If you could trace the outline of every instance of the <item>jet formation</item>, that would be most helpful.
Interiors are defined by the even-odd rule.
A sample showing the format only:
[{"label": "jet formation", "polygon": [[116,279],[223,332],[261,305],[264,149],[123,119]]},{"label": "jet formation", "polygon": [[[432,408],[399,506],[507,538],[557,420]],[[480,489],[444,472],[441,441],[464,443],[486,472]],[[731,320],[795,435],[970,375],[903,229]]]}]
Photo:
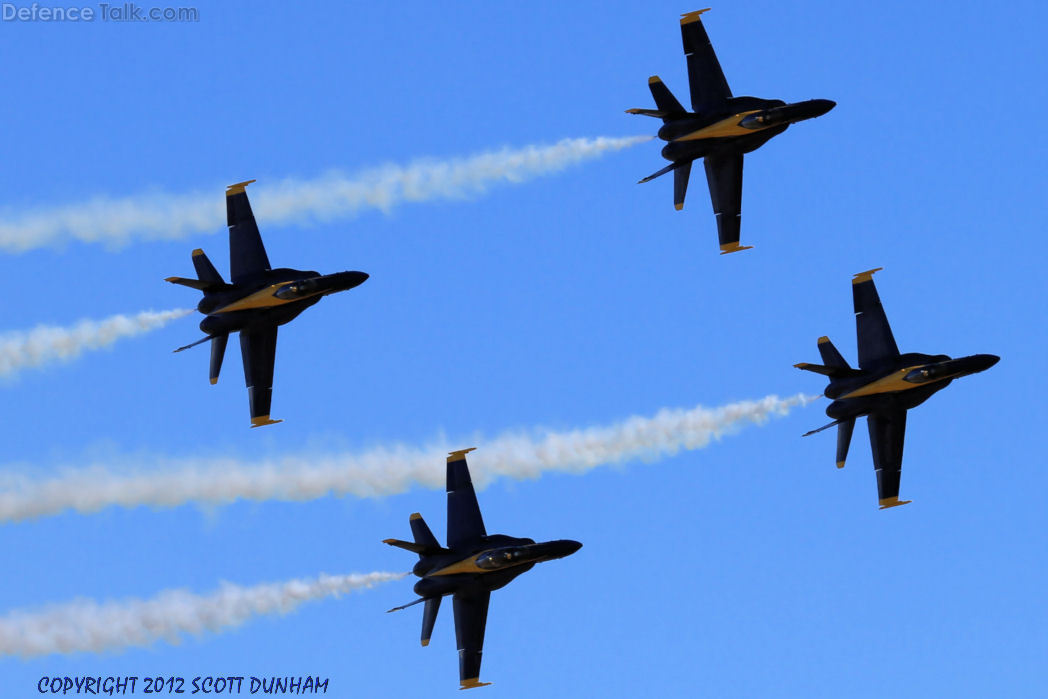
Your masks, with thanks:
[{"label": "jet formation", "polygon": [[238,331],[249,398],[251,428],[281,422],[270,417],[277,333],[278,327],[289,322],[326,295],[354,288],[368,279],[369,275],[358,271],[346,271],[328,275],[286,268],[272,269],[245,190],[255,179],[229,186],[225,192],[229,238],[231,283],[227,284],[201,249],[194,250],[191,256],[198,278],[167,277],[166,281],[200,290],[204,294],[196,309],[205,315],[199,326],[207,337],[174,351],[178,352],[211,340],[210,381],[212,385],[217,383],[230,333]]},{"label": "jet formation", "polygon": [[459,660],[460,690],[490,685],[479,681],[479,675],[490,593],[503,587],[538,563],[565,557],[579,550],[583,544],[569,539],[537,543],[533,539],[487,534],[469,472],[465,455],[474,448],[451,452],[447,459],[446,489],[447,493],[447,547],[441,546],[419,513],[409,515],[414,542],[386,538],[384,543],[416,553],[420,557],[412,572],[420,579],[413,588],[419,599],[388,611],[395,611],[424,602],[421,645],[428,646],[443,596],[453,595],[454,618]]},{"label": "jet formation", "polygon": [[733,97],[701,19],[708,8],[684,14],[680,21],[689,82],[692,111],[686,111],[657,75],[649,78],[649,86],[657,109],[633,108],[626,112],[661,118],[664,123],[657,136],[668,144],[662,148],[662,156],[672,164],[639,181],[643,183],[672,171],[674,175],[674,204],[677,211],[683,208],[692,165],[695,160],[703,159],[711,198],[717,223],[721,255],[751,248],[740,244],[743,156],[759,147],[794,123],[823,115],[835,107],[835,102],[823,98],[788,104],[781,100],[745,96]]},{"label": "jet formation", "polygon": [[803,435],[807,436],[834,426],[838,427],[836,462],[838,468],[844,467],[856,419],[866,415],[877,482],[880,509],[907,504],[910,500],[899,500],[900,481],[907,410],[916,407],[957,378],[984,371],[997,363],[1000,357],[990,354],[978,354],[954,359],[946,355],[900,353],[872,278],[878,268],[853,275],[852,288],[856,324],[859,369],[853,369],[826,336],[818,338],[818,348],[824,364],[798,363],[797,368],[827,376],[830,382],[823,394],[832,401],[825,412],[834,422]]}]

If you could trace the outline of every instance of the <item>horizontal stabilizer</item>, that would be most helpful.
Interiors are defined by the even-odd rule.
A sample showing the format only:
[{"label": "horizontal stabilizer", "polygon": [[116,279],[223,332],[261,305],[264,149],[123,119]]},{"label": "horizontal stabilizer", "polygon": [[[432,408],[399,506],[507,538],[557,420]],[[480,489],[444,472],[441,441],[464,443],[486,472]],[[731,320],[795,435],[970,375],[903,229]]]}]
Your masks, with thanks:
[{"label": "horizontal stabilizer", "polygon": [[173,351],[177,353],[211,340],[213,336],[209,335],[197,341],[185,346],[183,346]]},{"label": "horizontal stabilizer", "polygon": [[424,598],[420,598],[409,603],[387,610],[387,613],[402,610],[408,607],[413,606],[417,604],[425,602],[427,600]]},{"label": "horizontal stabilizer", "polygon": [[816,433],[820,432],[845,422],[845,420],[837,420],[821,427],[810,431],[801,436],[809,436]]},{"label": "horizontal stabilizer", "polygon": [[669,113],[662,110],[658,110],[639,108],[632,108],[625,111],[629,114],[642,115],[660,118],[664,118],[670,115]]},{"label": "horizontal stabilizer", "polygon": [[167,277],[164,281],[188,287],[202,291],[206,291],[214,287],[212,283],[194,279],[190,279],[178,277]]},{"label": "horizontal stabilizer", "polygon": [[796,368],[830,377],[837,378],[861,375],[862,372],[853,369],[821,365],[803,362],[794,365]]},{"label": "horizontal stabilizer", "polygon": [[671,164],[648,176],[638,181],[638,184],[648,182],[670,172],[684,163],[671,163]]},{"label": "horizontal stabilizer", "polygon": [[795,368],[820,374],[826,376],[833,376],[837,369],[825,366],[802,362],[794,365]]},{"label": "horizontal stabilizer", "polygon": [[395,539],[386,539],[382,542],[391,546],[400,548],[418,554],[423,555],[431,551],[431,547],[421,544]]}]

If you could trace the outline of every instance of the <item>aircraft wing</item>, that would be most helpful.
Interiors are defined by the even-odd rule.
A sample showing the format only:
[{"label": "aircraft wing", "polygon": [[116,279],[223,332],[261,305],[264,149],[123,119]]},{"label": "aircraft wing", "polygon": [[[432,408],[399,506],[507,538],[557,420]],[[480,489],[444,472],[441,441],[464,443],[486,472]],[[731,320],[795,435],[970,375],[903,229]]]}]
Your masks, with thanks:
[{"label": "aircraft wing", "polygon": [[269,270],[271,266],[258,229],[245,188],[253,180],[229,186],[226,193],[227,222],[229,229],[230,259],[230,270],[232,283],[236,284],[249,279],[260,272]]},{"label": "aircraft wing", "polygon": [[458,592],[454,594],[453,603],[456,637],[459,654],[460,678],[460,689],[484,686],[479,679],[483,645],[490,595],[489,591],[483,590],[478,592],[466,593]]},{"label": "aircraft wing", "polygon": [[448,511],[447,518],[447,547],[451,549],[471,546],[487,535],[467,465],[465,454],[473,449],[466,450],[452,452],[447,458],[447,478],[446,482]]},{"label": "aircraft wing", "polygon": [[906,420],[906,410],[895,410],[887,412],[875,413],[868,416],[868,426],[873,457],[877,480],[879,501],[881,508],[904,504],[909,501],[898,501],[899,495]]},{"label": "aircraft wing", "polygon": [[733,252],[749,248],[739,245],[741,222],[741,211],[743,164],[743,154],[731,154],[729,155],[712,155],[704,158],[704,162],[710,194],[717,223],[720,248],[722,253]]},{"label": "aircraft wing", "polygon": [[252,427],[255,427],[278,422],[270,419],[270,413],[277,335],[277,326],[268,329],[240,331],[240,340],[245,377],[249,398]]},{"label": "aircraft wing", "polygon": [[681,28],[684,52],[686,57],[693,111],[700,113],[715,111],[732,95],[712,45],[701,21],[701,14],[707,10],[701,10],[683,15],[681,19]]},{"label": "aircraft wing", "polygon": [[853,298],[856,317],[858,356],[860,369],[874,368],[884,360],[896,357],[900,354],[887,319],[872,277],[873,273],[881,269],[879,268],[853,275]]}]

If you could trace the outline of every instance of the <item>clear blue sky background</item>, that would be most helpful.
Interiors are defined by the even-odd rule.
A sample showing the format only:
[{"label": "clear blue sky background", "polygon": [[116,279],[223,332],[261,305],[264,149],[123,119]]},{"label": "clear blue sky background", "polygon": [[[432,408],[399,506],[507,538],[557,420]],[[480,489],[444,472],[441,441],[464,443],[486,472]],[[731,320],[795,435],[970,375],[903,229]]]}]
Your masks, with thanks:
[{"label": "clear blue sky background", "polygon": [[[601,424],[657,409],[823,390],[823,381],[790,365],[818,359],[815,338],[827,333],[850,360],[856,356],[849,276],[872,267],[902,351],[1000,354],[993,371],[959,381],[910,415],[901,492],[913,505],[879,512],[865,427],[859,426],[847,469],[833,468],[834,433],[799,437],[825,421],[824,401],[699,451],[647,464],[493,485],[479,495],[490,532],[585,542],[574,557],[539,567],[492,597],[483,671],[486,697],[689,695],[726,697],[1043,696],[1046,649],[1044,327],[1046,94],[1043,3],[791,3],[754,1],[716,5],[705,22],[734,93],[796,100],[821,97],[839,102],[828,116],[795,126],[746,160],[742,253],[720,258],[705,183],[697,170],[684,212],[673,211],[670,180],[634,184],[663,165],[655,142],[470,201],[417,204],[321,225],[260,225],[274,265],[371,273],[362,287],[322,302],[281,333],[273,413],[284,424],[251,431],[235,344],[218,387],[208,386],[206,347],[175,356],[169,350],[198,337],[197,318],[2,386],[3,463],[37,475],[90,458],[137,459],[147,469],[156,456],[252,456],[423,443],[443,433],[467,446],[507,428]],[[653,134],[659,122],[622,113],[651,103],[645,80],[656,72],[683,101],[688,93],[677,15],[700,7],[670,3],[220,3],[201,5],[199,24],[0,24],[5,106],[0,115],[0,207],[12,211],[157,190],[176,192],[297,176],[583,136]],[[444,493],[420,489],[380,500],[341,499],[65,515],[0,528],[2,607],[20,609],[74,598],[147,597],[172,586],[208,592],[222,580],[248,584],[332,572],[410,569],[414,557],[379,543],[386,537],[408,538],[408,513],[419,511],[443,534]],[[0,695],[32,696],[42,675],[329,675],[333,696],[451,695],[458,683],[451,608],[440,617],[431,647],[418,647],[420,612],[382,613],[413,596],[405,581],[279,617],[259,618],[229,633],[111,654],[0,660]],[[3,329],[196,304],[196,294],[161,280],[191,272],[189,251],[200,245],[227,270],[227,241],[220,226],[210,235],[112,250],[83,243],[4,257]]]}]

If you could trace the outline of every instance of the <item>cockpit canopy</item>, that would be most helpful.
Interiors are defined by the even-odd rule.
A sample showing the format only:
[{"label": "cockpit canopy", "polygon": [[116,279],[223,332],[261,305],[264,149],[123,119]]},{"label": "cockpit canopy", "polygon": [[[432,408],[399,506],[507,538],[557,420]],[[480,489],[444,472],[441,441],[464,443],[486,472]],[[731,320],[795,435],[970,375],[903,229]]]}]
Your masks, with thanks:
[{"label": "cockpit canopy", "polygon": [[758,130],[764,128],[772,123],[770,115],[766,112],[760,112],[748,115],[741,119],[739,123],[741,127],[754,130]]},{"label": "cockpit canopy", "polygon": [[479,556],[476,560],[476,565],[480,568],[486,570],[494,570],[513,565],[521,562],[525,555],[525,549],[522,547],[508,547],[487,552]]},{"label": "cockpit canopy", "polygon": [[296,299],[316,291],[319,285],[317,279],[303,279],[286,285],[277,290],[274,295],[283,300],[289,300]]}]

